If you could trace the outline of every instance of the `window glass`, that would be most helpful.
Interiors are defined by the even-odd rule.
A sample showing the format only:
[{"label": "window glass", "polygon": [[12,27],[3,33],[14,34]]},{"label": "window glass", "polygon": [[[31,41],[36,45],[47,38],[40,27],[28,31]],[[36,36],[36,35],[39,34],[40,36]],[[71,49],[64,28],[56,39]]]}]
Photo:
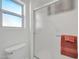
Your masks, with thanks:
[{"label": "window glass", "polygon": [[0,0],[0,10],[2,6],[2,0]]},{"label": "window glass", "polygon": [[2,17],[3,21],[2,19],[2,25],[8,27],[22,27],[22,18],[12,15],[7,14],[3,14],[3,19]]},{"label": "window glass", "polygon": [[14,0],[2,0],[2,9],[12,12],[22,15],[22,6],[21,5],[14,2],[12,1]]}]

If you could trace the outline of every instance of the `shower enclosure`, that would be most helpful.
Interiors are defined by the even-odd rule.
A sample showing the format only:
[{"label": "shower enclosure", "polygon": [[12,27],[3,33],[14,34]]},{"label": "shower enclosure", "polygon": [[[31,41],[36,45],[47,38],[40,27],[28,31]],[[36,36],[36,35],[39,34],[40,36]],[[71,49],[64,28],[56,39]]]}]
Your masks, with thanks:
[{"label": "shower enclosure", "polygon": [[60,52],[61,52],[60,49],[61,49],[60,45],[61,47],[61,39],[60,41],[61,38],[60,33],[61,35],[62,31],[59,27],[59,23],[58,25],[55,18],[57,18],[55,16],[63,12],[63,13],[67,11],[73,10],[74,5],[73,7],[73,1],[71,0],[65,0],[67,1],[63,0],[54,0],[54,1],[47,3],[39,7],[34,9],[33,12],[33,41],[32,39],[33,43],[32,41],[33,45],[32,47],[33,51],[32,49],[33,53],[33,59],[54,59],[52,58],[56,59],[60,59],[58,58],[63,59],[72,59],[72,58],[64,56],[62,56]]}]

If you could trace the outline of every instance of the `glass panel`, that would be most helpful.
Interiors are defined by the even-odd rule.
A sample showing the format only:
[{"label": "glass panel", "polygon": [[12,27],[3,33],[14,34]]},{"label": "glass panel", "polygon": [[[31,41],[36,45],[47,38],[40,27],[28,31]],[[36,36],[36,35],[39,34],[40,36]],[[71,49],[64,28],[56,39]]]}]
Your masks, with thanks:
[{"label": "glass panel", "polygon": [[11,15],[7,14],[3,14],[2,26],[11,27],[22,27],[22,18]]},{"label": "glass panel", "polygon": [[0,10],[2,6],[2,0],[0,0]]},{"label": "glass panel", "polygon": [[2,0],[2,9],[10,11],[18,14],[22,15],[22,6],[21,5],[16,3],[11,0]]}]

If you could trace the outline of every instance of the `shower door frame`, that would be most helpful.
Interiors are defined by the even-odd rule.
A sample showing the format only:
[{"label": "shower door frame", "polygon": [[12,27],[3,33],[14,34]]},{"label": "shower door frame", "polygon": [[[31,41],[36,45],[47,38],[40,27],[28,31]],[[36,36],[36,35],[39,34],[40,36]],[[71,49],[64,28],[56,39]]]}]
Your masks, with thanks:
[{"label": "shower door frame", "polygon": [[[36,8],[34,10],[32,10],[32,12],[30,11],[30,14],[32,14],[30,15],[31,16],[31,19],[30,19],[32,24],[31,24],[31,27],[32,27],[32,38],[31,38],[31,53],[30,54],[31,54],[31,58],[30,59],[34,59],[35,57],[36,59],[40,59],[38,56],[35,56],[35,31],[36,31],[35,26],[36,25],[36,19],[35,19],[35,16],[36,14],[35,13],[36,13],[36,11],[40,10],[41,9],[46,7],[49,7],[50,5],[54,4],[60,0],[55,0],[48,3],[47,3],[37,8]],[[31,4],[30,4],[31,5]],[[30,6],[31,7],[31,6]],[[30,9],[31,9],[31,8]]]}]

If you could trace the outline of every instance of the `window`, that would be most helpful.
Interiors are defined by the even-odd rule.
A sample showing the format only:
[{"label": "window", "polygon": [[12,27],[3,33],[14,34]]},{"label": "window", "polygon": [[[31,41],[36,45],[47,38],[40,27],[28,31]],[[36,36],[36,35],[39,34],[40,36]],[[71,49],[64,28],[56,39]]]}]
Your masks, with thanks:
[{"label": "window", "polygon": [[2,26],[3,25],[4,26],[17,27],[21,27],[22,23],[21,24],[22,18],[12,15],[7,14],[3,14]]},{"label": "window", "polygon": [[2,19],[2,25],[0,26],[7,27],[23,27],[24,21],[24,13],[23,9],[24,5],[19,2],[18,2],[14,0],[2,0],[1,2],[0,0],[1,6],[0,7],[2,8],[0,8]]}]

